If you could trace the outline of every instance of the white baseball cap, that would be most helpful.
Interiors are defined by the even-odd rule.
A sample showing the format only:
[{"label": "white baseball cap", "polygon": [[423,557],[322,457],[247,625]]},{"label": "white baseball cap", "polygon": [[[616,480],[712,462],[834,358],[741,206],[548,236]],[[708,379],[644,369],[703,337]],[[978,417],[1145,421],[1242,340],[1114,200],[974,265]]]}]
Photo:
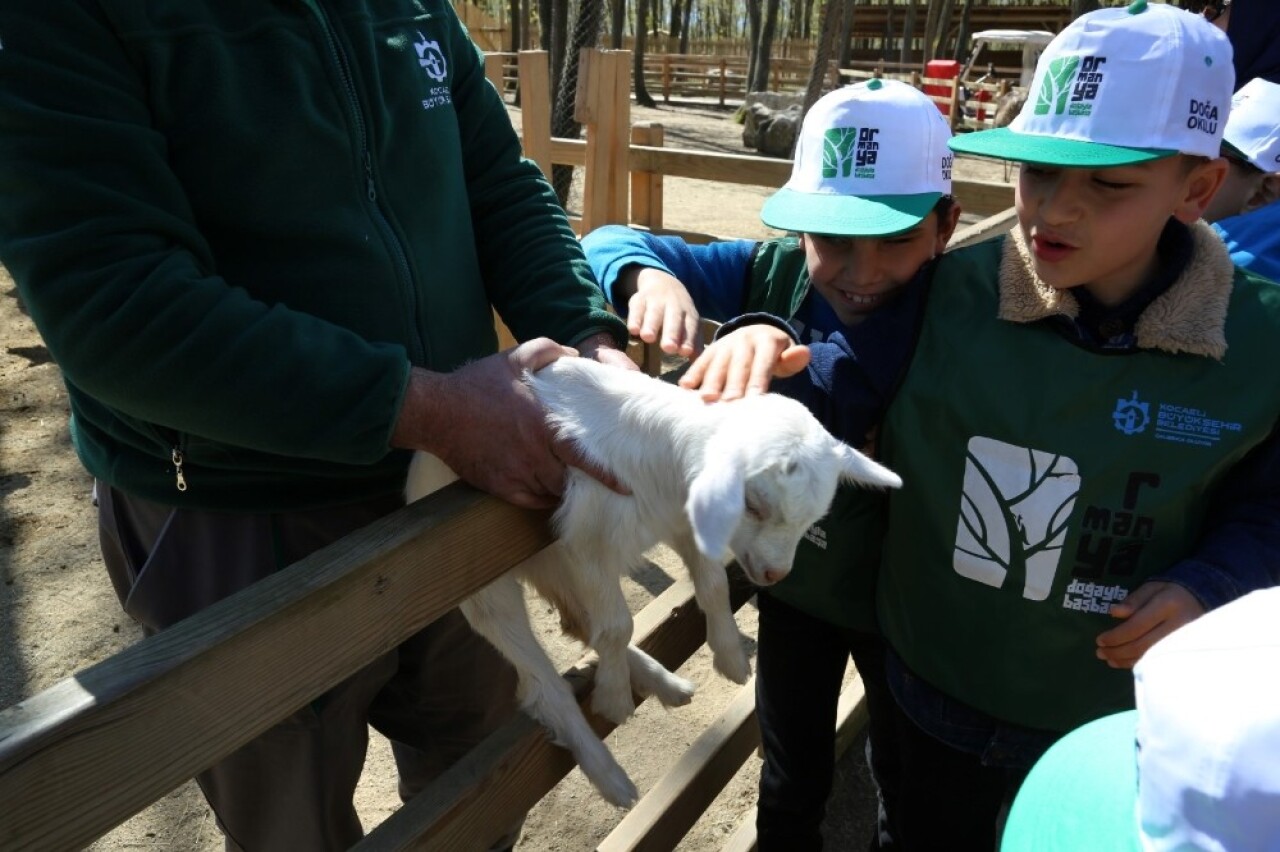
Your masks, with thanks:
[{"label": "white baseball cap", "polygon": [[1224,133],[1224,146],[1262,171],[1269,173],[1280,172],[1280,84],[1256,77],[1236,92],[1232,99],[1231,109]]},{"label": "white baseball cap", "polygon": [[770,227],[793,232],[851,236],[883,236],[905,231],[921,223],[942,196],[950,194],[952,154],[947,146],[950,128],[936,105],[924,93],[901,81],[873,79],[835,90],[816,101],[805,116],[799,135],[791,177],[762,207],[761,220]]},{"label": "white baseball cap", "polygon": [[1280,587],[1252,593],[1207,614],[1155,643],[1134,668],[1137,710],[1112,715],[1076,729],[1053,746],[1032,769],[1015,799],[1005,829],[1001,852],[1110,852],[1114,850],[1280,850]]},{"label": "white baseball cap", "polygon": [[1038,61],[1027,103],[1008,127],[972,133],[952,139],[951,148],[959,152],[1052,166],[1102,168],[1152,160],[1180,153],[1217,158],[1234,86],[1232,48],[1225,34],[1200,16],[1168,5],[1137,0],[1125,8],[1105,8],[1080,16],[1051,41]]}]

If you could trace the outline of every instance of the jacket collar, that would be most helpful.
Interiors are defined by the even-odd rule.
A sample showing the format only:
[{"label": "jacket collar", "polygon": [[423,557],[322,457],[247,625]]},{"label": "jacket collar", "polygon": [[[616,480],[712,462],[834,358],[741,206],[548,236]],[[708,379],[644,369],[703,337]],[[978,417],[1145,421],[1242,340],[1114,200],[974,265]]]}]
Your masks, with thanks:
[{"label": "jacket collar", "polygon": [[[1186,353],[1222,360],[1226,351],[1225,322],[1234,276],[1234,267],[1222,240],[1201,220],[1190,227],[1193,244],[1192,260],[1168,289],[1151,303],[1138,320],[1135,327],[1137,346],[1143,349],[1157,349],[1171,353]],[[999,318],[1010,322],[1030,323],[1056,315],[1077,319],[1080,306],[1071,291],[1054,289],[1037,277],[1021,228],[1015,225],[1003,248],[1000,269],[1000,295]]]}]

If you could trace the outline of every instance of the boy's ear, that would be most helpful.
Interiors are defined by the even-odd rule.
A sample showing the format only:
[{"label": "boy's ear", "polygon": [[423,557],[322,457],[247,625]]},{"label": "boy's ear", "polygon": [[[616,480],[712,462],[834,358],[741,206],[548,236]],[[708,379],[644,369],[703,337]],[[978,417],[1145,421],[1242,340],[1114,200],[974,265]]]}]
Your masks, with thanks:
[{"label": "boy's ear", "polygon": [[957,227],[961,213],[961,206],[958,200],[948,207],[946,215],[939,215],[937,223],[937,237],[934,249],[935,255],[943,254]]},{"label": "boy's ear", "polygon": [[1247,213],[1268,205],[1280,199],[1280,173],[1271,173],[1264,176],[1258,184],[1253,193],[1245,203],[1242,212]]},{"label": "boy's ear", "polygon": [[1227,160],[1221,157],[1195,164],[1185,175],[1181,199],[1171,215],[1185,224],[1192,224],[1201,218],[1215,195],[1225,181],[1229,168]]}]

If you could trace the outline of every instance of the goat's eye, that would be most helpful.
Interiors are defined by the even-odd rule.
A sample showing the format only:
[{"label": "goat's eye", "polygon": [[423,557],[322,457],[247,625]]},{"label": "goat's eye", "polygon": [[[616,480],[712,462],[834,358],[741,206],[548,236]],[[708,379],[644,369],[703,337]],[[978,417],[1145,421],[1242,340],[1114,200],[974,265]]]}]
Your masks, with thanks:
[{"label": "goat's eye", "polygon": [[764,520],[765,515],[763,510],[757,505],[749,501],[745,503],[745,511],[748,516],[757,521],[761,521]]}]

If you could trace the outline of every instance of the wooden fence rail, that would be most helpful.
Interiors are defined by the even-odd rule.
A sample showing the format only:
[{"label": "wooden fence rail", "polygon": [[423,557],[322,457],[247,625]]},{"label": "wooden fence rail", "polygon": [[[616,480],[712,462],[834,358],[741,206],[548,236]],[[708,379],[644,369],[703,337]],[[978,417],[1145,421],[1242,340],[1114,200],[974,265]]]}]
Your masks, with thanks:
[{"label": "wooden fence rail", "polygon": [[[525,88],[521,103],[521,132],[525,153],[549,175],[553,164],[585,168],[582,215],[570,217],[577,232],[582,235],[604,224],[632,224],[702,242],[727,236],[664,228],[663,181],[670,177],[777,188],[790,177],[791,161],[776,158],[665,148],[663,130],[655,125],[630,125],[630,54],[626,51],[584,51],[579,80],[588,81],[579,88],[578,119],[584,126],[585,140],[574,140],[550,137],[550,104],[544,94],[548,77],[546,52],[528,51],[519,53],[519,78]],[[1007,183],[955,180],[952,188],[966,213],[985,217],[1013,207],[1013,188]],[[946,80],[949,94],[941,98],[954,108],[956,96],[955,80]]]}]

